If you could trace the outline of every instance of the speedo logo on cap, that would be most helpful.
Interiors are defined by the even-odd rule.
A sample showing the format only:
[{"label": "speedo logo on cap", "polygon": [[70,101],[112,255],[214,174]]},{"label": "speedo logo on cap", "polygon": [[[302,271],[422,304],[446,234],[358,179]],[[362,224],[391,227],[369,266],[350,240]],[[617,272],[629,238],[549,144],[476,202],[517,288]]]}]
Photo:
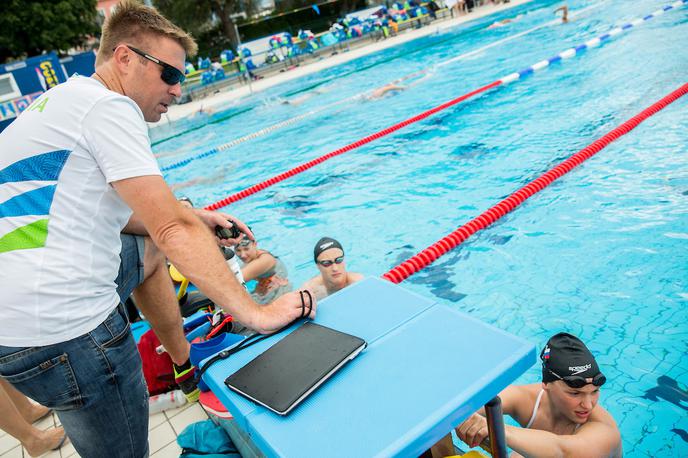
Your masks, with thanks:
[{"label": "speedo logo on cap", "polygon": [[334,244],[334,242],[327,242],[323,244],[318,248],[323,251]]},{"label": "speedo logo on cap", "polygon": [[576,366],[568,367],[569,371],[573,372],[572,373],[571,375],[576,375],[586,371],[592,367],[592,365],[591,364],[587,364],[583,366]]}]

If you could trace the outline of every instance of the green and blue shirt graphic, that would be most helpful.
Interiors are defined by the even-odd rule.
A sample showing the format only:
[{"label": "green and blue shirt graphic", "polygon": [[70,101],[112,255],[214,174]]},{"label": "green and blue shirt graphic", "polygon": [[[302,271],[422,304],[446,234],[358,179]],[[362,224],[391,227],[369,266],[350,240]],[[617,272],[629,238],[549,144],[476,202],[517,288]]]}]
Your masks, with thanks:
[{"label": "green and blue shirt graphic", "polygon": [[[22,192],[0,203],[0,227],[10,228],[9,232],[0,235],[0,254],[16,250],[39,248],[44,246],[48,235],[49,215],[59,176],[71,151],[60,150],[37,155],[20,160],[0,170],[0,185],[15,183],[37,182],[37,187],[28,191]],[[21,225],[15,228],[10,219],[14,217],[33,217],[30,223]]]}]

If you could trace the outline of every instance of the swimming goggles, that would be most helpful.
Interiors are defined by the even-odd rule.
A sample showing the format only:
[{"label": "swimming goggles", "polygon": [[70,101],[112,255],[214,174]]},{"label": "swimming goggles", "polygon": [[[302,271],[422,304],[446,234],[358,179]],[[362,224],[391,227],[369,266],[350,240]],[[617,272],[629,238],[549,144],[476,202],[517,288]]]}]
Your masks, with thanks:
[{"label": "swimming goggles", "polygon": [[591,378],[586,378],[576,375],[563,377],[552,371],[551,369],[547,368],[549,372],[560,380],[564,381],[569,387],[574,388],[581,388],[588,384],[591,384],[597,387],[602,386],[606,382],[606,378],[601,372]]},{"label": "swimming goggles", "polygon": [[337,264],[341,264],[344,260],[344,256],[339,256],[341,257],[336,258],[333,260],[329,260],[317,261],[317,263],[324,267],[328,267],[335,263]]},{"label": "swimming goggles", "polygon": [[136,48],[130,45],[124,45],[129,49],[139,55],[161,66],[162,68],[161,78],[167,85],[173,86],[179,83],[180,84],[184,82],[186,77],[185,77],[184,73],[175,67]]}]

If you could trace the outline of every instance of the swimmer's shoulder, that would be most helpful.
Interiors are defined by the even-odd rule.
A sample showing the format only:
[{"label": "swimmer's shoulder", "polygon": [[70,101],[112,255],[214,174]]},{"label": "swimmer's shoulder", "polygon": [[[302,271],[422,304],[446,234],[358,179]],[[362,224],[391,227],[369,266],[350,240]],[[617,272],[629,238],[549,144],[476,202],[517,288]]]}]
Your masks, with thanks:
[{"label": "swimmer's shoulder", "polygon": [[540,383],[524,385],[511,385],[500,393],[500,397],[502,401],[504,413],[508,414],[522,426],[526,425],[532,416],[533,410],[542,386]]},{"label": "swimmer's shoulder", "polygon": [[579,436],[581,440],[588,444],[592,452],[602,456],[616,458],[621,458],[623,454],[621,438],[620,432],[615,421],[609,412],[604,409],[601,405],[597,404],[591,413],[589,420],[583,425],[575,431],[574,436]]},{"label": "swimmer's shoulder", "polygon": [[347,276],[348,284],[350,285],[359,281],[363,279],[364,275],[360,273],[354,272],[347,272]]}]

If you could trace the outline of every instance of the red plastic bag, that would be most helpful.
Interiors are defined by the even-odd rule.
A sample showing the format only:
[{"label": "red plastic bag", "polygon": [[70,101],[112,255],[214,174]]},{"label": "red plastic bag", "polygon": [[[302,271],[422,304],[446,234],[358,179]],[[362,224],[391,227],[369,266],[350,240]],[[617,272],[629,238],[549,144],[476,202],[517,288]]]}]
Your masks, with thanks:
[{"label": "red plastic bag", "polygon": [[173,370],[173,364],[171,359],[167,352],[159,354],[155,351],[161,344],[152,329],[144,333],[137,345],[143,364],[143,372],[147,385],[149,394],[154,395],[167,392],[176,387]]}]

